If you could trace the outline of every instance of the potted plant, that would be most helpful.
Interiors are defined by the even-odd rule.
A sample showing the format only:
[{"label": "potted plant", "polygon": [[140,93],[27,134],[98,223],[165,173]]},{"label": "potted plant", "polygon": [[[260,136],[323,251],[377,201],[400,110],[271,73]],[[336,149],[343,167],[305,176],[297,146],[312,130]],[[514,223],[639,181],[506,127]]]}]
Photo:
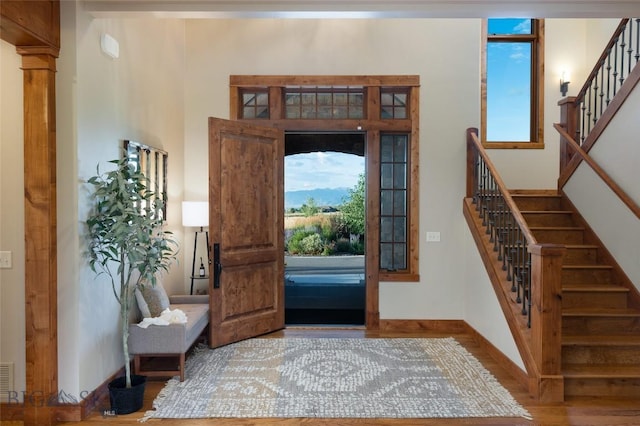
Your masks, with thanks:
[{"label": "potted plant", "polygon": [[140,286],[147,285],[155,286],[157,274],[162,271],[168,271],[170,265],[175,258],[177,245],[170,232],[163,230],[163,219],[161,214],[163,203],[148,187],[148,179],[126,159],[109,161],[116,165],[115,169],[102,174],[97,166],[97,174],[86,181],[93,189],[93,208],[86,221],[88,237],[90,268],[99,275],[104,274],[108,276],[116,299],[120,306],[119,317],[125,366],[125,376],[114,380],[109,385],[111,400],[111,409],[117,414],[124,414],[141,409],[146,377],[131,375],[128,345],[128,328],[134,290]]}]

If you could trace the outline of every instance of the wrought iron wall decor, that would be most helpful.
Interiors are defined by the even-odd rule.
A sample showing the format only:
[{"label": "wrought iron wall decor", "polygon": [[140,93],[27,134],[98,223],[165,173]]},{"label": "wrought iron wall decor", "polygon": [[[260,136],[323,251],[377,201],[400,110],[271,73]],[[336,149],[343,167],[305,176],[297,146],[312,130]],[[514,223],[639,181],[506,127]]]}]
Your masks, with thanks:
[{"label": "wrought iron wall decor", "polygon": [[137,142],[129,140],[124,140],[123,147],[129,162],[135,166],[137,171],[141,172],[147,177],[150,190],[155,194],[156,200],[161,200],[160,207],[157,211],[161,216],[163,220],[166,220],[167,214],[166,210],[167,194],[167,175],[168,153],[162,150]]}]

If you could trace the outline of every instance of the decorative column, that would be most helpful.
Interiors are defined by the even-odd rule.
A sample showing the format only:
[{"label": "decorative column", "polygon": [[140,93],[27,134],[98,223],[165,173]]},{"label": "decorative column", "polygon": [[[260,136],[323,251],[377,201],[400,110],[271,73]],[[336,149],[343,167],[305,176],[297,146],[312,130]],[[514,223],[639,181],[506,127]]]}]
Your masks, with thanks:
[{"label": "decorative column", "polygon": [[55,77],[58,49],[50,47],[17,47],[17,53],[21,55],[24,83],[24,163],[25,239],[25,310],[26,332],[26,391],[24,405],[24,425],[54,425],[56,405],[58,389],[57,322],[57,241],[56,218],[56,148]]}]

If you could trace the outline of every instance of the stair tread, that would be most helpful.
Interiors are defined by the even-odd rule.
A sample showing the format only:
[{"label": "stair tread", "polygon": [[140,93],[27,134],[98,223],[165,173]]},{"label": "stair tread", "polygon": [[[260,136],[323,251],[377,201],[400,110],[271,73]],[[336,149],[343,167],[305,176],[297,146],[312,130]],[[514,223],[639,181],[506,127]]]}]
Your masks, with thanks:
[{"label": "stair tread", "polygon": [[598,249],[599,247],[598,245],[592,244],[569,244],[564,246],[567,249]]},{"label": "stair tread", "polygon": [[572,364],[562,366],[562,374],[567,378],[640,378],[640,366],[636,365],[616,364],[612,365]]},{"label": "stair tread", "polygon": [[623,286],[618,285],[608,284],[587,283],[583,284],[568,284],[562,286],[562,292],[611,292],[628,293],[629,289]]},{"label": "stair tread", "polygon": [[562,335],[562,345],[568,346],[571,345],[591,345],[614,346],[625,346],[640,345],[640,335]]},{"label": "stair tread", "polygon": [[573,212],[569,210],[521,210],[522,215],[523,214],[572,214]]},{"label": "stair tread", "polygon": [[574,269],[591,269],[595,270],[600,269],[605,269],[609,270],[613,269],[613,266],[606,264],[570,264],[568,265],[562,265],[562,268],[567,270]]},{"label": "stair tread", "polygon": [[532,226],[528,228],[531,230],[580,230],[584,231],[585,229],[584,227],[576,226]]},{"label": "stair tread", "polygon": [[518,189],[508,190],[512,197],[540,197],[555,198],[559,198],[563,197],[559,194],[550,193],[546,190],[538,192],[534,190],[525,190],[528,192],[520,192],[523,191]]},{"label": "stair tread", "polygon": [[564,308],[562,312],[562,316],[590,316],[594,317],[599,316],[605,317],[609,316],[626,317],[632,317],[636,316],[640,317],[640,311],[636,309],[628,308],[617,309],[615,308],[590,308],[578,307],[576,308]]}]

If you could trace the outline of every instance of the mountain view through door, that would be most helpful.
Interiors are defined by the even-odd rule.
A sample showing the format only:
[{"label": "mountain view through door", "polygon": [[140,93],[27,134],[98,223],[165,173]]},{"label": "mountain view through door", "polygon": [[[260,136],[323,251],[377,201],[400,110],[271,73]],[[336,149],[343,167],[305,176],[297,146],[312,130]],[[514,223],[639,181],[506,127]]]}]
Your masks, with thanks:
[{"label": "mountain view through door", "polygon": [[285,321],[287,325],[326,324],[365,325],[365,225],[365,165],[364,157],[365,135],[361,133],[286,133],[285,139]]}]

